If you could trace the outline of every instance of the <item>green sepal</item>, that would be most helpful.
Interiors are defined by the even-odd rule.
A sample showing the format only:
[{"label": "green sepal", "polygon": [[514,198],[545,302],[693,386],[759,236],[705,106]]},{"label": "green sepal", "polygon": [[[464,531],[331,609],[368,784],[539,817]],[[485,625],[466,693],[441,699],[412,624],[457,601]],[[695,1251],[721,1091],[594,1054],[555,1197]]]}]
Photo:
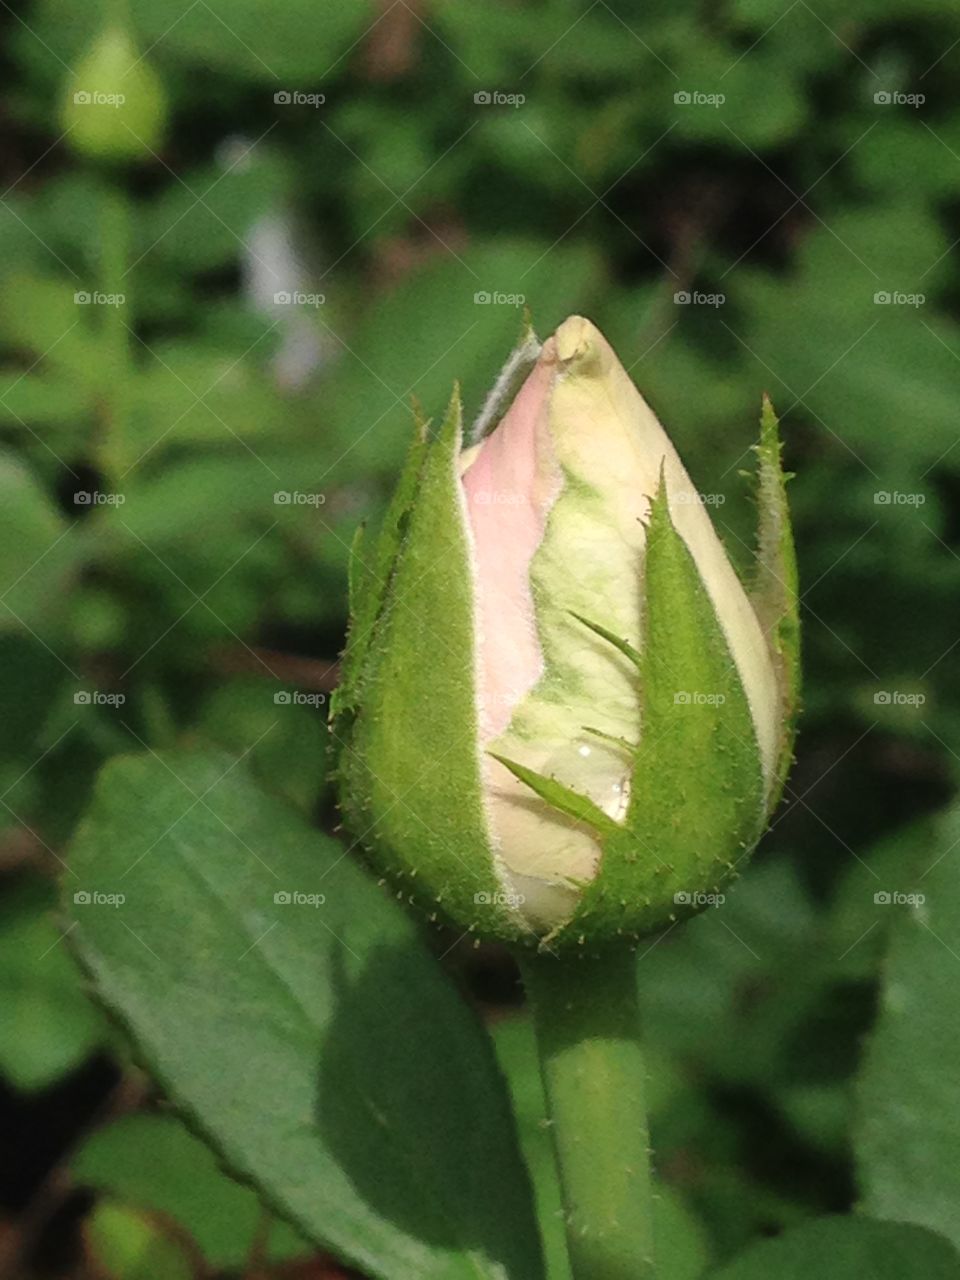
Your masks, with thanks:
[{"label": "green sepal", "polygon": [[517,778],[532,790],[551,807],[590,827],[602,837],[609,836],[620,830],[617,823],[589,798],[555,779],[542,774],[495,752],[488,752],[491,756],[502,764]]},{"label": "green sepal", "polygon": [[388,505],[377,537],[371,547],[365,524],[358,526],[351,545],[348,574],[350,618],[346,646],[341,659],[341,672],[338,687],[331,699],[331,723],[356,708],[361,692],[363,667],[404,537],[426,452],[429,425],[415,405],[415,431],[397,486]]},{"label": "green sepal", "polygon": [[624,751],[632,758],[636,752],[636,743],[631,742],[623,736],[612,734],[589,725],[581,726],[582,731],[608,743],[615,745]]},{"label": "green sepal", "polygon": [[644,566],[643,640],[640,657],[641,730],[632,773],[630,798],[625,821],[605,840],[598,874],[584,893],[574,917],[560,932],[596,942],[658,929],[691,909],[674,895],[708,893],[726,880],[760,837],[765,819],[761,759],[747,697],[712,603],[692,556],[670,519],[665,482],[662,478],[650,511]]},{"label": "green sepal", "polygon": [[572,612],[574,617],[589,629],[614,646],[638,668],[642,670],[643,662],[642,655],[625,640],[619,637],[608,629],[578,613]]},{"label": "green sepal", "polygon": [[399,545],[363,661],[361,697],[340,754],[341,803],[346,825],[401,896],[428,916],[445,915],[459,928],[476,929],[486,936],[515,940],[530,934],[521,917],[502,903],[503,893],[492,855],[483,806],[475,688],[473,576],[459,466],[462,412],[456,392],[437,438],[429,444],[415,481],[416,503],[409,504],[409,479],[400,480],[408,496],[391,507],[405,512],[397,522]]},{"label": "green sepal", "polygon": [[373,577],[364,559],[364,544],[367,538],[367,527],[364,522],[357,526],[351,541],[348,559],[348,607],[352,618],[359,609],[361,599],[367,590],[371,589]]},{"label": "green sepal", "polygon": [[774,783],[768,804],[771,812],[779,800],[792,760],[799,705],[800,675],[800,633],[797,565],[786,488],[791,475],[783,471],[778,420],[769,399],[765,394],[762,407],[759,442],[754,448],[757,458],[756,492],[758,511],[758,541],[752,576],[748,593],[770,647],[776,670],[781,712],[781,737]]}]

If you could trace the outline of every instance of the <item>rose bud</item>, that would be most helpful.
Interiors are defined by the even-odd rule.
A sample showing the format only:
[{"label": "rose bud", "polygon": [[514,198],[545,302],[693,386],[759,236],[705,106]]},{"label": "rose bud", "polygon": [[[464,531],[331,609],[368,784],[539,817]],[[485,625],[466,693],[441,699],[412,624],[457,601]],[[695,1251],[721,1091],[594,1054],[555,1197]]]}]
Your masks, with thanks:
[{"label": "rose bud", "polygon": [[758,456],[759,539],[748,590],[741,583],[670,440],[601,333],[586,319],[571,316],[542,347],[528,334],[485,406],[474,446],[462,450],[459,396],[434,439],[422,424],[378,539],[359,533],[351,561],[352,621],[332,723],[345,822],[380,871],[411,901],[480,936],[591,944],[655,929],[695,909],[742,865],[766,826],[790,763],[797,694],[796,578],[776,419],[765,401]]}]

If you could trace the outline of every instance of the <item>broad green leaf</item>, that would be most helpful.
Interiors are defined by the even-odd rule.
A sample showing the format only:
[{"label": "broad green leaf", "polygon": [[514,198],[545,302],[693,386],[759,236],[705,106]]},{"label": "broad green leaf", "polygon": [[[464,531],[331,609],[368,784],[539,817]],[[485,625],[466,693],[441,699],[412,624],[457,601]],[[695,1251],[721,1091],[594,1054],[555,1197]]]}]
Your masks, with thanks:
[{"label": "broad green leaf", "polygon": [[729,44],[701,39],[688,41],[680,52],[676,81],[664,96],[673,105],[672,119],[680,136],[740,153],[746,147],[758,150],[784,144],[804,125],[805,103],[798,76],[779,59],[771,58],[762,45],[749,59],[738,56],[738,51]]},{"label": "broad green leaf", "polygon": [[[950,239],[932,208],[901,201],[895,204],[867,203],[854,212],[848,207],[829,219],[829,226],[816,225],[798,246],[788,289],[770,273],[754,268],[748,259],[728,276],[730,296],[745,319],[732,325],[735,346],[756,384],[765,385],[776,402],[816,425],[825,446],[838,461],[869,469],[875,490],[914,491],[923,487],[922,478],[955,442],[955,401],[952,390],[960,341],[957,325],[931,306],[938,273],[950,263]],[[926,299],[921,303],[875,303],[875,297],[897,293]],[[858,122],[848,141],[854,145],[863,131]],[[944,150],[945,165],[957,164]]]},{"label": "broad green leaf", "polygon": [[290,808],[260,793],[235,759],[208,753],[114,760],[104,771],[70,857],[77,884],[91,899],[73,907],[73,938],[102,998],[126,1024],[147,1064],[230,1167],[308,1235],[380,1280],[535,1279],[542,1273],[528,1185],[518,1157],[508,1104],[483,1033],[419,938],[413,923],[336,844],[312,831]]},{"label": "broad green leaf", "polygon": [[858,1088],[859,1120],[855,1129],[855,1147],[863,1209],[873,1216],[917,1223],[940,1231],[960,1249],[960,1015],[960,861],[957,844],[960,834],[960,811],[955,810],[939,825],[935,837],[912,863],[916,873],[909,885],[875,884],[873,888],[891,897],[896,889],[905,899],[921,897],[922,901],[877,904],[874,909],[879,917],[896,911],[883,978],[883,994],[878,1024],[869,1042]]},{"label": "broad green leaf", "polygon": [[[860,858],[852,860],[833,891],[829,912],[824,921],[827,953],[836,957],[835,970],[844,980],[874,982],[888,950],[891,930],[901,921],[903,903],[893,902],[894,896],[923,892],[926,887],[920,878],[934,859],[925,853],[938,845],[938,822],[932,814],[924,813],[914,822],[890,830]],[[877,894],[887,895],[890,902],[877,901]]]},{"label": "broad green leaf", "polygon": [[[169,1114],[134,1114],[93,1132],[72,1162],[72,1174],[78,1183],[109,1194],[121,1202],[156,1213],[176,1222],[193,1239],[207,1261],[218,1269],[240,1268],[247,1262],[260,1227],[263,1209],[255,1193],[223,1172],[210,1148],[192,1134],[176,1116]],[[274,1262],[311,1252],[313,1247],[282,1220],[271,1225],[265,1255]]]},{"label": "broad green leaf", "polygon": [[729,1264],[708,1274],[710,1280],[806,1280],[904,1280],[908,1277],[921,1277],[925,1280],[957,1280],[960,1275],[960,1259],[948,1242],[933,1233],[906,1224],[877,1222],[854,1216],[824,1219],[800,1226],[775,1239],[755,1245]]}]

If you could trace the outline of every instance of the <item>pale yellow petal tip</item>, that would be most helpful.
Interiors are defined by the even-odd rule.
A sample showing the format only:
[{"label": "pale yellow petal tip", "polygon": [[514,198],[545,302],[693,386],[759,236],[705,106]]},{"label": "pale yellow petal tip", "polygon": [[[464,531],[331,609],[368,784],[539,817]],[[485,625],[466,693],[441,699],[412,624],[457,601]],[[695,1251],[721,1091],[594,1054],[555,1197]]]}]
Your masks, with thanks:
[{"label": "pale yellow petal tip", "polygon": [[605,371],[614,357],[607,341],[593,323],[584,317],[575,315],[567,318],[559,327],[553,337],[555,357],[566,373],[595,376]]}]

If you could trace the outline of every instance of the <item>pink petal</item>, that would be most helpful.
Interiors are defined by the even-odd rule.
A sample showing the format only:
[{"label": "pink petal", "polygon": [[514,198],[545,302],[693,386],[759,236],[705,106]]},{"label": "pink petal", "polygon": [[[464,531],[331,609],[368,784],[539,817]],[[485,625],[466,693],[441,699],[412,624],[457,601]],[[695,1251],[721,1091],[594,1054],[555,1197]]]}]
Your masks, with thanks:
[{"label": "pink petal", "polygon": [[478,627],[478,686],[481,738],[484,743],[499,735],[508,725],[514,707],[536,683],[544,668],[536,630],[529,576],[530,561],[543,539],[547,515],[563,481],[552,449],[547,420],[552,382],[557,367],[547,346],[501,422],[485,440],[462,479],[474,544]]}]

